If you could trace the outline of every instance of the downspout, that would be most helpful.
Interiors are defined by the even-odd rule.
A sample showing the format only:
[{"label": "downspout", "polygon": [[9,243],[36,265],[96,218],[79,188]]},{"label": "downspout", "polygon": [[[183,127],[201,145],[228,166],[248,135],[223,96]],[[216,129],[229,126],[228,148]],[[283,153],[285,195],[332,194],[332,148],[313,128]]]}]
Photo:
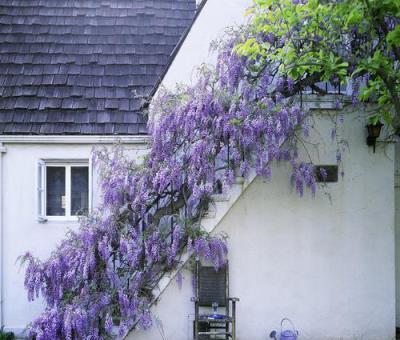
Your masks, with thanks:
[{"label": "downspout", "polygon": [[3,277],[4,279],[3,270],[3,258],[4,260],[3,251],[3,178],[2,169],[3,171],[2,162],[2,158],[3,154],[7,151],[2,142],[0,142],[0,331],[4,327],[3,298]]}]

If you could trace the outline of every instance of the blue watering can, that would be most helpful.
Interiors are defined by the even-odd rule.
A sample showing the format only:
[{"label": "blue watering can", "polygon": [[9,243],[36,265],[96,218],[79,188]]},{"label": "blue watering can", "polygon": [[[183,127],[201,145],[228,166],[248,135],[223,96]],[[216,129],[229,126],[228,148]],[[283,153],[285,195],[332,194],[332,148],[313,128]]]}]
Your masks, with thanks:
[{"label": "blue watering can", "polygon": [[[287,318],[283,318],[281,321],[281,330],[278,337],[277,333],[275,330],[270,333],[270,338],[272,338],[275,340],[297,340],[298,338],[299,332],[296,330],[294,325],[291,320]],[[283,330],[283,325],[285,321],[289,323],[290,323],[292,329],[291,330],[289,329]]]}]

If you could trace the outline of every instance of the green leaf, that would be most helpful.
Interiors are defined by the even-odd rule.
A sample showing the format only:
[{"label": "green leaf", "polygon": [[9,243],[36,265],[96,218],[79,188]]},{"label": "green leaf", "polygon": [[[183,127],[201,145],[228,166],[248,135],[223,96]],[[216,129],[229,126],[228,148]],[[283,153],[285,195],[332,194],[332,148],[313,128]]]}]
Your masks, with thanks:
[{"label": "green leaf", "polygon": [[382,113],[382,117],[383,121],[387,124],[386,125],[390,126],[391,125],[393,121],[393,117],[391,113],[392,112],[387,111],[383,111]]},{"label": "green leaf", "polygon": [[347,18],[346,23],[347,26],[352,25],[354,25],[360,23],[363,17],[363,14],[358,7],[356,7],[349,13]]},{"label": "green leaf", "polygon": [[380,120],[381,114],[379,113],[377,113],[369,117],[368,122],[369,124],[376,125]]},{"label": "green leaf", "polygon": [[388,33],[387,38],[388,43],[394,46],[400,46],[400,25],[398,24],[395,28],[395,29]]}]

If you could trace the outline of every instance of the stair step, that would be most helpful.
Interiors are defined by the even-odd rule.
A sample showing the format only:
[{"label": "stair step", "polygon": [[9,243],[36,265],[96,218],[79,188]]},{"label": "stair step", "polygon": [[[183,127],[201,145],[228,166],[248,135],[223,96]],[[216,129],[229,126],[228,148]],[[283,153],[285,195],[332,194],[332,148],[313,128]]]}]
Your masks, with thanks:
[{"label": "stair step", "polygon": [[[213,196],[214,202],[215,203],[211,204],[209,210],[202,219],[202,225],[206,231],[211,232],[215,229],[234,204],[239,198],[249,184],[253,181],[256,176],[254,170],[247,178],[240,177],[236,177],[234,183],[227,194],[217,194]],[[173,281],[177,274],[190,259],[190,254],[184,251],[176,268],[171,272],[166,274],[161,278],[153,292],[154,298],[153,302],[157,301],[170,284]]]},{"label": "stair step", "polygon": [[243,184],[245,182],[245,178],[241,176],[236,176],[238,177],[235,177],[234,183],[237,184]]},{"label": "stair step", "polygon": [[230,200],[230,196],[227,194],[215,194],[211,196],[213,197],[212,198],[214,202],[219,202],[228,201]]},{"label": "stair step", "polygon": [[203,215],[202,219],[212,219],[216,217],[216,211],[211,210],[210,212],[210,210],[208,211]]}]

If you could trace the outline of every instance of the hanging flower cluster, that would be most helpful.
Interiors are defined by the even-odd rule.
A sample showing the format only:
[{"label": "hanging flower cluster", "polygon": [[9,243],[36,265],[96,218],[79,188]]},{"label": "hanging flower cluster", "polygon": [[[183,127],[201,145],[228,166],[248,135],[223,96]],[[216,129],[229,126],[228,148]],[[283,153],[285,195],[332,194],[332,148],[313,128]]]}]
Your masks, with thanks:
[{"label": "hanging flower cluster", "polygon": [[307,132],[307,113],[295,101],[284,99],[280,91],[294,85],[289,78],[276,76],[275,65],[259,65],[258,61],[237,55],[234,48],[238,38],[232,38],[222,45],[215,70],[203,69],[196,86],[181,88],[173,93],[164,90],[153,104],[152,118],[149,123],[151,141],[149,153],[142,163],[135,163],[123,148],[117,147],[112,151],[97,149],[94,153],[94,161],[101,173],[102,201],[100,207],[89,216],[82,218],[80,229],[70,233],[46,261],[41,261],[28,253],[23,258],[27,266],[25,284],[30,301],[42,295],[48,307],[29,327],[29,337],[36,339],[107,339],[116,336],[123,337],[130,330],[137,327],[145,329],[153,325],[150,310],[153,299],[152,292],[163,275],[176,266],[182,253],[187,250],[197,259],[201,258],[212,263],[217,270],[226,263],[227,247],[224,237],[208,235],[201,227],[201,218],[208,208],[214,193],[227,190],[237,176],[248,176],[251,168],[268,179],[271,175],[271,161],[286,161],[293,166],[293,180],[300,195],[307,186],[314,192],[316,188],[313,167],[297,160],[296,134]]}]

